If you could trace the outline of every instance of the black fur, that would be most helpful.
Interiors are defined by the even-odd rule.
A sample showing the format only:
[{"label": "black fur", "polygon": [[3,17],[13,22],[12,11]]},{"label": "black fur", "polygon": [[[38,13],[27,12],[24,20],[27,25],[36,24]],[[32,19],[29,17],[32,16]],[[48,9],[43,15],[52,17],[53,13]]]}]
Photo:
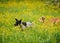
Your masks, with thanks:
[{"label": "black fur", "polygon": [[22,22],[22,20],[19,20],[15,18],[16,22],[14,25],[17,26],[22,24],[22,25],[26,26],[27,25],[26,22]]},{"label": "black fur", "polygon": [[19,20],[15,18],[16,22],[14,25],[17,26],[21,24],[22,20]]},{"label": "black fur", "polygon": [[26,22],[22,22],[22,23],[25,27],[27,25]]}]

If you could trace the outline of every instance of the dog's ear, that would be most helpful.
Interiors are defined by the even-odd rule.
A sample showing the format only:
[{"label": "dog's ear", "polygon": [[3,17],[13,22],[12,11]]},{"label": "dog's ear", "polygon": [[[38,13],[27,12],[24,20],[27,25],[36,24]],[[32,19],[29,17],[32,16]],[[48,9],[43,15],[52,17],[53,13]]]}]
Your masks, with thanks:
[{"label": "dog's ear", "polygon": [[22,19],[20,19],[20,22],[22,22]]},{"label": "dog's ear", "polygon": [[16,22],[17,21],[19,20],[15,18]]}]

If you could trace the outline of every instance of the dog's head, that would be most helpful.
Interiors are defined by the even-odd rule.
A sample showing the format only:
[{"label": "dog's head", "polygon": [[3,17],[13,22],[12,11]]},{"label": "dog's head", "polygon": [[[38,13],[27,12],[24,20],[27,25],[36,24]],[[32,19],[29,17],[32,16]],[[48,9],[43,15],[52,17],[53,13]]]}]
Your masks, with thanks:
[{"label": "dog's head", "polygon": [[17,26],[21,24],[22,20],[19,20],[15,18],[16,21],[14,25]]}]

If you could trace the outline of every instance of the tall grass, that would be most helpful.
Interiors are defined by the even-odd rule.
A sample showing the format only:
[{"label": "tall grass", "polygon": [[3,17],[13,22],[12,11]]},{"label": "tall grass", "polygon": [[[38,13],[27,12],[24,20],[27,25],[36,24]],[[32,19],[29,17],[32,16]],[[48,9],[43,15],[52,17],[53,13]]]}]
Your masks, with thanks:
[{"label": "tall grass", "polygon": [[[46,6],[47,5],[42,2],[29,2],[25,1],[27,2],[18,2],[20,3],[13,2],[9,2],[5,4],[0,3],[0,42],[3,43],[60,43],[60,25],[56,26],[58,25],[53,25],[49,23],[49,22],[44,24],[38,21],[39,17],[44,16],[48,19],[47,20],[51,17],[60,17],[60,12],[59,14],[58,10],[54,10],[53,7],[55,6],[48,6],[50,7]],[[15,18],[20,19],[24,20],[22,21],[28,21],[36,23],[31,27],[27,28],[23,31],[20,30],[22,29],[18,26],[16,27],[14,26],[15,20]]]}]

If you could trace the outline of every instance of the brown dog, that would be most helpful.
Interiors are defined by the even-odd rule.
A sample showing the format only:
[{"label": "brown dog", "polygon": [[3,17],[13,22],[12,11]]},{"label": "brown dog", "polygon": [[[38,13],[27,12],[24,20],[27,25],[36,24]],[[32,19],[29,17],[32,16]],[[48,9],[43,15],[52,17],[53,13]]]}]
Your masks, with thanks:
[{"label": "brown dog", "polygon": [[46,20],[46,17],[42,16],[44,17],[40,17],[39,20],[40,22],[48,24],[60,24],[60,18],[56,17],[52,17],[48,20]]},{"label": "brown dog", "polygon": [[43,23],[45,22],[45,17],[43,15],[40,19],[39,17],[39,21]]}]

